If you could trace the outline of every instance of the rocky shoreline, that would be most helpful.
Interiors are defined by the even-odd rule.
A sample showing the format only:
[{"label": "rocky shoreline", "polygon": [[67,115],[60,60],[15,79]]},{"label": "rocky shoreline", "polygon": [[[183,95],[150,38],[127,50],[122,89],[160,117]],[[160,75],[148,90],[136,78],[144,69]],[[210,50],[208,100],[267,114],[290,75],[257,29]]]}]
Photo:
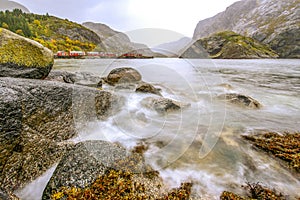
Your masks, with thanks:
[{"label": "rocky shoreline", "polygon": [[[44,191],[42,199],[75,199],[81,197],[85,199],[98,199],[103,196],[107,199],[119,199],[126,196],[130,199],[195,199],[191,195],[192,182],[182,183],[178,189],[167,188],[158,173],[145,163],[143,153],[147,148],[142,146],[138,147],[131,151],[119,145],[103,141],[88,141],[76,143],[69,141],[78,135],[78,123],[75,119],[75,115],[83,121],[98,120],[105,120],[117,113],[123,108],[123,98],[110,90],[103,89],[108,87],[114,90],[128,90],[132,92],[149,93],[154,96],[142,100],[144,107],[154,111],[161,115],[178,112],[190,106],[190,104],[163,97],[161,89],[143,81],[140,73],[133,68],[128,67],[114,69],[105,77],[100,77],[87,73],[74,73],[51,70],[53,63],[53,54],[42,54],[41,59],[48,62],[44,65],[34,64],[26,61],[36,59],[27,55],[18,57],[25,62],[0,60],[0,64],[14,73],[0,73],[0,163],[0,199],[19,199],[12,193],[23,187],[40,176],[54,164],[59,163]],[[280,158],[289,161],[291,166],[299,173],[299,132],[294,135],[277,136],[273,134],[266,134],[262,136],[245,136],[244,138],[252,142],[255,146]],[[223,100],[233,105],[249,109],[259,109],[263,106],[256,100],[246,95],[229,93],[219,96],[218,100]],[[285,199],[281,194],[271,193],[263,186],[250,183],[246,186],[252,190],[266,191],[262,195],[267,195],[269,199],[275,195],[277,199]],[[230,192],[224,192],[220,199],[244,199]],[[37,47],[37,51],[43,52],[48,51],[38,45],[20,37],[16,39]],[[33,70],[35,74],[43,74],[40,76],[28,76],[28,69]],[[12,34],[0,29],[0,38],[4,34]],[[15,65],[22,69],[15,74]],[[0,43],[0,50],[5,44]],[[77,106],[82,109],[76,110]]]}]

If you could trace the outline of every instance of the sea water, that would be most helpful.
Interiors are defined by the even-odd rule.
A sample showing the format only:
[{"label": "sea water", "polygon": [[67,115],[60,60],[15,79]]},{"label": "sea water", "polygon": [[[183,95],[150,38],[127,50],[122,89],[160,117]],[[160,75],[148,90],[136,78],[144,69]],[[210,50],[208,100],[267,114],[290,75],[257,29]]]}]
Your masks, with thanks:
[{"label": "sea water", "polygon": [[[133,67],[141,73],[144,81],[150,83],[159,88],[164,97],[173,99],[191,105],[181,111],[165,114],[160,114],[144,106],[141,102],[148,97],[155,97],[155,95],[136,93],[131,90],[119,90],[109,87],[105,88],[124,98],[125,103],[120,112],[103,121],[96,120],[88,121],[75,121],[78,125],[79,135],[71,140],[77,142],[88,140],[104,140],[112,142],[117,142],[129,149],[141,143],[150,146],[145,155],[146,162],[159,172],[165,183],[170,187],[178,187],[182,181],[193,182],[193,195],[199,198],[218,199],[223,190],[241,192],[241,186],[248,182],[254,183],[259,182],[271,188],[292,196],[299,196],[300,180],[265,153],[254,150],[249,143],[242,139],[241,135],[260,133],[267,131],[282,132],[288,131],[292,132],[299,131],[300,115],[300,61],[296,60],[210,60],[166,58],[154,59],[94,59],[72,60],[55,60],[54,68],[74,72],[90,72],[102,77],[106,76],[112,69],[119,67]],[[237,93],[251,96],[262,104],[262,108],[256,110],[244,108],[229,104],[218,96],[227,93]],[[85,129],[80,129],[81,123],[85,123]],[[26,195],[19,195],[26,199]],[[75,107],[72,109],[85,109]]]}]

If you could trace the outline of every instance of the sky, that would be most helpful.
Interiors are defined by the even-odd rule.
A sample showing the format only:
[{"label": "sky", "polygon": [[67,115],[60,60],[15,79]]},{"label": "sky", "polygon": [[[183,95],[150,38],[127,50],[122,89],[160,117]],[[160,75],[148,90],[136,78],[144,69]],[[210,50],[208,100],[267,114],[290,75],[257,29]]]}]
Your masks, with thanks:
[{"label": "sky", "polygon": [[[170,32],[174,32],[174,38],[177,33],[182,36],[192,37],[195,28],[198,22],[203,19],[214,16],[216,14],[225,10],[230,5],[239,0],[78,0],[12,0],[26,6],[31,12],[39,14],[44,14],[48,13],[64,19],[65,18],[80,23],[90,21],[103,23],[116,30],[127,33],[136,35],[135,30],[145,29],[146,30],[154,29],[161,30],[166,30]],[[173,34],[169,35],[169,40],[173,40]]]}]

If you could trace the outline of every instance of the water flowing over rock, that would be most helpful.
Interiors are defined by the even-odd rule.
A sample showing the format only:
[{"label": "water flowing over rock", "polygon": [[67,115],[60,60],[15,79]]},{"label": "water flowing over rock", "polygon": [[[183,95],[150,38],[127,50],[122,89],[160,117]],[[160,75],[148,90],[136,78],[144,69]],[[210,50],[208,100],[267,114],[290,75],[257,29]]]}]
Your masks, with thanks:
[{"label": "water flowing over rock", "polygon": [[14,77],[21,78],[42,79],[46,77],[49,73],[54,63],[53,56],[52,52],[37,42],[23,37],[11,32],[8,30],[0,28],[0,77]]},{"label": "water flowing over rock", "polygon": [[24,184],[36,178],[49,168],[53,164],[58,161],[71,144],[66,143],[65,141],[77,135],[77,128],[76,124],[80,120],[73,118],[80,116],[82,121],[88,121],[98,119],[105,119],[115,112],[118,98],[109,92],[81,86],[76,86],[60,82],[25,79],[7,78],[0,78],[0,111],[1,115],[0,120],[0,163],[1,179],[0,186],[10,190],[14,190],[24,186]]},{"label": "water flowing over rock", "polygon": [[50,199],[52,192],[57,190],[64,186],[67,187],[76,187],[83,188],[87,185],[92,183],[98,176],[104,174],[105,170],[113,166],[116,161],[126,157],[126,150],[120,146],[114,145],[110,143],[102,141],[88,141],[76,144],[61,160],[46,187],[43,194],[43,200]]},{"label": "water flowing over rock", "polygon": [[227,94],[219,95],[218,98],[220,99],[224,99],[224,100],[229,102],[229,103],[243,107],[249,108],[252,109],[258,109],[262,107],[262,105],[256,100],[249,96],[243,95],[244,94],[229,93],[231,94]]},{"label": "water flowing over rock", "polygon": [[195,29],[193,38],[197,40],[204,37],[207,37],[214,33],[222,31],[233,31],[243,35],[251,37],[263,43],[268,45],[283,58],[300,58],[300,43],[299,39],[300,31],[299,24],[300,20],[299,16],[300,8],[298,0],[283,0],[279,1],[271,0],[243,0],[234,3],[224,11],[210,18],[200,21]]},{"label": "water flowing over rock", "polygon": [[161,114],[166,114],[170,112],[178,111],[189,106],[191,104],[179,102],[171,99],[165,98],[158,98],[148,97],[144,99],[143,99],[141,103],[146,107],[152,109]]},{"label": "water flowing over rock", "polygon": [[142,77],[140,73],[136,70],[132,68],[128,67],[124,67],[122,68],[117,68],[112,70],[108,75],[105,80],[108,84],[113,85],[120,84],[135,83],[141,81]]},{"label": "water flowing over rock", "polygon": [[148,83],[143,83],[145,82],[141,83],[137,86],[136,91],[137,92],[146,93],[150,93],[155,94],[159,96],[162,96],[159,90],[159,89],[156,88],[152,85]]},{"label": "water flowing over rock", "polygon": [[[161,178],[158,177],[158,173],[146,164],[141,154],[133,152],[127,152],[125,148],[119,146],[105,141],[86,141],[77,144],[62,158],[46,187],[43,193],[42,199],[47,200],[56,195],[63,199],[64,195],[62,191],[65,187],[70,189],[74,188],[81,189],[91,187],[95,188],[89,192],[95,192],[99,195],[102,191],[108,200],[111,197],[119,197],[120,194],[126,195],[131,195],[131,199],[141,195],[143,196],[150,195],[156,199],[160,195],[162,194],[161,189],[163,184]],[[103,178],[99,185],[96,185],[97,180],[97,179]],[[143,186],[143,190],[139,190],[139,185]],[[129,186],[125,184],[130,183]]]}]

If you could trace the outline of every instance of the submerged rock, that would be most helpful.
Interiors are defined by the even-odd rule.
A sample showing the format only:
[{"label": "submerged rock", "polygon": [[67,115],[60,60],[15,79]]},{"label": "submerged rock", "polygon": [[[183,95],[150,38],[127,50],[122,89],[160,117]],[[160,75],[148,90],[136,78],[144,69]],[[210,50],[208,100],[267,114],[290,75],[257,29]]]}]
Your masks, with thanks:
[{"label": "submerged rock", "polygon": [[144,105],[144,106],[152,109],[159,113],[164,114],[171,112],[178,111],[186,107],[190,106],[190,104],[186,103],[179,102],[171,99],[165,98],[158,98],[148,97],[142,100],[142,105]]},{"label": "submerged rock", "polygon": [[56,162],[57,162],[69,146],[65,141],[77,135],[77,129],[80,122],[87,122],[97,119],[105,119],[115,112],[115,107],[118,98],[107,91],[100,91],[96,89],[80,86],[76,86],[64,83],[49,81],[9,78],[0,78],[0,169],[1,173],[0,178],[0,187],[11,189],[17,189],[40,175]]},{"label": "submerged rock", "polygon": [[49,73],[52,67],[54,62],[53,55],[52,51],[44,47],[39,43],[13,33],[6,29],[0,28],[0,77],[14,77],[21,78],[42,79],[46,77]]},{"label": "submerged rock", "polygon": [[229,102],[229,103],[243,107],[254,109],[258,109],[262,107],[262,105],[256,100],[249,96],[243,95],[242,94],[230,93],[231,94],[227,94],[219,95],[218,98],[220,99],[224,99],[224,100]]},{"label": "submerged rock", "polygon": [[140,73],[136,70],[132,68],[128,67],[123,67],[125,68],[117,68],[112,70],[108,75],[105,80],[108,84],[113,85],[120,84],[135,83],[141,81],[142,77]]},{"label": "submerged rock", "polygon": [[137,87],[135,91],[137,92],[146,93],[150,93],[155,94],[159,96],[162,96],[160,92],[159,93],[159,89],[156,88],[152,85],[148,83],[143,83],[145,82],[141,83],[137,86]]}]

